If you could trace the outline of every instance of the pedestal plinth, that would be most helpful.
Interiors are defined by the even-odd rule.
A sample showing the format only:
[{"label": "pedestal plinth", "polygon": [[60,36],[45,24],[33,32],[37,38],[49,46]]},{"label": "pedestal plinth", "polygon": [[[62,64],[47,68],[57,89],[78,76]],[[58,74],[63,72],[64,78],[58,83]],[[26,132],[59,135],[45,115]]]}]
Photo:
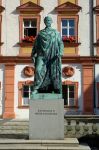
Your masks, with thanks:
[{"label": "pedestal plinth", "polygon": [[36,94],[31,98],[30,103],[29,121],[29,139],[42,140],[59,140],[64,139],[64,100],[63,100],[61,95],[59,94]]}]

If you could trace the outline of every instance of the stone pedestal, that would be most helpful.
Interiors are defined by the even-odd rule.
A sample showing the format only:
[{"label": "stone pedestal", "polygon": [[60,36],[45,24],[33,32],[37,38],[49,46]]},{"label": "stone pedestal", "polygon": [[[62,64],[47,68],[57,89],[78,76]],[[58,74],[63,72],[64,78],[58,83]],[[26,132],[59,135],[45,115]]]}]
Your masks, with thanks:
[{"label": "stone pedestal", "polygon": [[48,140],[58,140],[64,139],[64,100],[62,99],[60,94],[36,94],[36,96],[32,97],[31,101],[30,99],[30,104],[29,121],[29,139]]}]

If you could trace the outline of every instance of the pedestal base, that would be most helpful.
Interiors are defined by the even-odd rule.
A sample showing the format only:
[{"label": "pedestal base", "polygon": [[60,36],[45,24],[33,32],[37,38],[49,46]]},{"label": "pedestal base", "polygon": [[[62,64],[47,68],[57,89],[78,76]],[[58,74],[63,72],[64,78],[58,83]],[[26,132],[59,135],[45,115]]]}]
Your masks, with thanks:
[{"label": "pedestal base", "polygon": [[30,104],[29,121],[29,139],[33,139],[50,140],[58,140],[64,139],[64,100],[62,99],[52,99],[52,97],[51,95],[51,99],[47,98],[45,100],[45,95],[43,95],[44,99],[32,99],[30,100]]}]

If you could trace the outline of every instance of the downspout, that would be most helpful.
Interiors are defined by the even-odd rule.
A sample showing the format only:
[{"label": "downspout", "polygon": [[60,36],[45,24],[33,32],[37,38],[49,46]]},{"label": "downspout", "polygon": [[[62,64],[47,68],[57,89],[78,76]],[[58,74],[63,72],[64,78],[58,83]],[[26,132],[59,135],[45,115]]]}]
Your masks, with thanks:
[{"label": "downspout", "polygon": [[89,7],[90,20],[90,56],[94,56],[94,49],[93,45],[94,41],[94,25],[93,12],[93,0],[89,0],[89,5],[90,9]]},{"label": "downspout", "polygon": [[[93,58],[94,54],[94,45],[93,47],[94,39],[94,17],[93,10],[94,4],[93,0],[89,0],[89,4],[90,8],[89,13],[90,11],[90,56],[92,56]],[[96,101],[95,103],[96,97],[96,92],[95,79],[95,66],[94,64],[94,68],[93,75],[94,76],[93,83],[93,108],[94,106],[93,110],[96,106]]]}]

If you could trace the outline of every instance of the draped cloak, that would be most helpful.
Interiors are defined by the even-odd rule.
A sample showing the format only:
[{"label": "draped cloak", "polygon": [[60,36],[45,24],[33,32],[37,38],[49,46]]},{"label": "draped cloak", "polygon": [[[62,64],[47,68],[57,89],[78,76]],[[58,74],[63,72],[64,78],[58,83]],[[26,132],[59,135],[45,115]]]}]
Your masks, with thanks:
[{"label": "draped cloak", "polygon": [[63,48],[64,48],[62,40],[60,34],[57,30],[53,29],[50,27],[51,28],[46,28],[40,31],[37,37],[32,50],[32,54],[31,55],[33,60],[35,57],[35,70],[34,85],[34,89],[44,89],[48,90],[50,86],[52,89],[52,91],[58,90],[60,94],[62,91],[61,73],[61,57],[63,53]]}]

